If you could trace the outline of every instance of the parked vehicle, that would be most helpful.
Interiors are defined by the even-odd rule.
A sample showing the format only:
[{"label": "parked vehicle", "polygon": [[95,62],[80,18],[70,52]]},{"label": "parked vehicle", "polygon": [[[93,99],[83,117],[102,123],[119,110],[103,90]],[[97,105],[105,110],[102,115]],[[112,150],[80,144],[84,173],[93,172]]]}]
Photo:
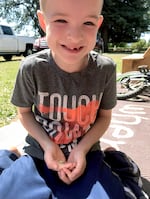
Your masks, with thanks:
[{"label": "parked vehicle", "polygon": [[133,71],[127,72],[122,74],[117,77],[117,99],[120,100],[124,100],[132,98],[140,98],[144,95],[143,99],[150,99],[150,70],[149,70],[147,65],[142,65],[138,67],[139,71]]},{"label": "parked vehicle", "polygon": [[47,42],[46,41],[46,37],[40,37],[42,38],[37,38],[34,43],[33,48],[33,52],[37,52],[48,48]]},{"label": "parked vehicle", "polygon": [[[45,49],[48,49],[48,46],[46,41],[46,37],[40,37],[42,38],[37,38],[34,43],[33,48],[33,52],[37,52]],[[101,37],[97,36],[96,44],[94,50],[100,53],[103,53],[104,51],[104,46],[103,39]]]},{"label": "parked vehicle", "polygon": [[32,54],[33,47],[34,41],[35,39],[31,37],[25,36],[16,36],[13,31],[11,27],[10,26],[2,25],[0,23],[0,56],[3,56],[5,60],[10,61],[13,55],[21,56],[20,55],[26,56],[30,54]]}]

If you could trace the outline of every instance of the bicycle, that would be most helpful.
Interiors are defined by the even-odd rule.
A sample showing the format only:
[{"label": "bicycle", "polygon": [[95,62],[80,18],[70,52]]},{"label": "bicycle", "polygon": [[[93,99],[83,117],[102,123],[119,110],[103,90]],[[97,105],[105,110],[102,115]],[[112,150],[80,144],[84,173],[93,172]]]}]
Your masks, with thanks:
[{"label": "bicycle", "polygon": [[140,95],[144,93],[143,92],[148,94],[149,93],[150,95],[150,70],[149,70],[147,65],[142,65],[138,67],[138,70],[140,71],[135,71],[127,72],[117,76],[117,99],[120,100],[126,100],[132,98],[136,98]]}]

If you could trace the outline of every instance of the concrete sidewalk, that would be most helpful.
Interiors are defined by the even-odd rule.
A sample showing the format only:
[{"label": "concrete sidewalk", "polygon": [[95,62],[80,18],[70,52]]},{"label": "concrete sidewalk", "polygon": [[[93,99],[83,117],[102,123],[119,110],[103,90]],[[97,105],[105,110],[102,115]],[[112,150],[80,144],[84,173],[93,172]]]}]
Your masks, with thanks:
[{"label": "concrete sidewalk", "polygon": [[[141,170],[141,174],[145,183],[146,191],[150,192],[150,134],[150,102],[140,102],[122,101],[118,101],[117,106],[114,108],[113,113],[112,121],[109,128],[101,140],[101,145],[103,149],[109,146],[115,147],[115,148],[124,152],[134,160],[137,164]],[[23,146],[25,143],[24,139],[27,133],[21,125],[19,121],[16,121],[7,126],[0,128],[0,149],[8,149],[13,146],[15,146],[21,151]]]},{"label": "concrete sidewalk", "polygon": [[0,149],[10,149],[12,147],[17,147],[20,152],[22,151],[22,147],[24,146],[25,142],[25,138],[27,134],[26,130],[23,127],[19,121],[18,119],[17,121],[13,122],[9,125],[5,126],[1,128],[0,129]]}]

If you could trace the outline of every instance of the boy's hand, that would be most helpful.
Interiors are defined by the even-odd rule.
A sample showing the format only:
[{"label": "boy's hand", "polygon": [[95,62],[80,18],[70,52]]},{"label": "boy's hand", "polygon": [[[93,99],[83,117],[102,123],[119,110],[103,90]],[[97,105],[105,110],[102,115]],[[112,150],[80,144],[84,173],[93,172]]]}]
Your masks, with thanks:
[{"label": "boy's hand", "polygon": [[67,165],[68,163],[67,164],[63,163],[62,164],[62,168],[58,171],[58,175],[61,180],[65,183],[69,185],[69,184],[73,183],[72,182],[69,177],[74,169],[75,167],[75,163],[71,163],[71,165],[69,162],[69,165]]},{"label": "boy's hand", "polygon": [[86,166],[86,162],[85,155],[75,148],[76,149],[73,149],[69,156],[68,160],[66,162],[66,159],[63,153],[59,147],[59,146],[54,143],[51,143],[47,148],[44,153],[44,159],[46,163],[48,168],[58,172],[58,175],[59,177],[64,183],[69,184],[70,184],[75,180],[82,175],[84,171]]},{"label": "boy's hand", "polygon": [[59,174],[60,179],[62,179],[65,183],[70,184],[75,180],[78,178],[83,174],[86,167],[86,161],[85,154],[80,151],[76,148],[74,148],[70,154],[68,159],[67,162],[72,164],[67,167],[65,166],[60,170],[58,174]]},{"label": "boy's hand", "polygon": [[66,159],[63,153],[59,147],[59,146],[54,143],[52,143],[52,144],[48,146],[44,153],[44,159],[48,168],[50,169],[58,172],[58,175],[59,177],[64,183],[69,184],[72,182],[68,177],[69,174],[70,176],[71,171],[75,168],[75,164],[70,162],[66,162]]},{"label": "boy's hand", "polygon": [[59,147],[59,146],[54,143],[51,143],[44,152],[44,159],[48,168],[55,171],[59,171],[64,167],[66,167],[67,168],[72,166],[72,163],[66,162],[66,159],[63,153]]},{"label": "boy's hand", "polygon": [[74,162],[76,165],[76,167],[74,168],[69,176],[70,181],[72,182],[78,178],[84,173],[86,166],[86,156],[82,151],[78,150],[78,146],[76,147],[72,150],[70,154],[67,162]]}]

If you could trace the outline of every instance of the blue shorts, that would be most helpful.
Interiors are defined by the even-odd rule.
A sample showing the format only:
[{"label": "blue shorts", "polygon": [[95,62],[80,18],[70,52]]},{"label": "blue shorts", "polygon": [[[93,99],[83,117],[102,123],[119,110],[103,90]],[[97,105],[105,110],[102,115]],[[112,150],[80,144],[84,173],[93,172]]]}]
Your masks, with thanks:
[{"label": "blue shorts", "polygon": [[63,199],[134,199],[132,198],[139,199],[141,198],[144,199],[148,198],[142,189],[142,185],[141,181],[139,168],[137,166],[132,160],[123,153],[118,151],[108,151],[104,152],[100,151],[96,151],[90,152],[87,156],[87,166],[84,174],[70,185],[63,183],[58,177],[57,172],[48,169],[46,165],[43,161],[33,158],[28,155],[22,156],[19,158],[15,157],[15,155],[8,151],[0,151],[0,199],[8,199],[12,198],[19,199]]}]

